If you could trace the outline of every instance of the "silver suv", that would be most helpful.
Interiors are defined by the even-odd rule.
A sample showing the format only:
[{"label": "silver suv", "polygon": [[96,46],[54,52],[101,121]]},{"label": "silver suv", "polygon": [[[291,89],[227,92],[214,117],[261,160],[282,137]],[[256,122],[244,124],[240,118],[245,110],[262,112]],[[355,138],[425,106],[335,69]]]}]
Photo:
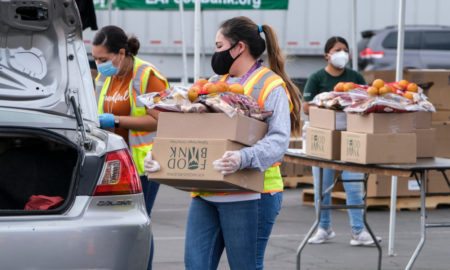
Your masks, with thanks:
[{"label": "silver suv", "polygon": [[98,115],[92,80],[86,52],[81,37],[81,24],[78,12],[73,0],[0,0],[0,260],[2,269],[146,269],[149,257],[151,228],[145,205],[138,174],[125,142],[121,137],[98,128]]},{"label": "silver suv", "polygon": [[[405,28],[404,51],[404,68],[413,69],[450,69],[450,31],[450,26],[437,26],[433,25],[415,26],[407,26]],[[359,52],[358,65],[360,70],[392,70],[396,68],[397,40],[397,27],[388,27],[378,30],[370,30],[361,32],[362,38],[358,44],[358,54]]]}]

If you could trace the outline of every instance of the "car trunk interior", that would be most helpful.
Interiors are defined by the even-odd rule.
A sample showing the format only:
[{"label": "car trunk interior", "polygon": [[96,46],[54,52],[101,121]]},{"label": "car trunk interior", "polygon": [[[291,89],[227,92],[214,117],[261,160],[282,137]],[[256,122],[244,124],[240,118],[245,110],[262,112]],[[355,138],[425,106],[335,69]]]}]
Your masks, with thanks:
[{"label": "car trunk interior", "polygon": [[48,132],[41,129],[34,131],[0,133],[0,213],[28,213],[53,213],[61,211],[69,206],[72,197],[76,179],[78,179],[79,153],[76,145],[56,133]]}]

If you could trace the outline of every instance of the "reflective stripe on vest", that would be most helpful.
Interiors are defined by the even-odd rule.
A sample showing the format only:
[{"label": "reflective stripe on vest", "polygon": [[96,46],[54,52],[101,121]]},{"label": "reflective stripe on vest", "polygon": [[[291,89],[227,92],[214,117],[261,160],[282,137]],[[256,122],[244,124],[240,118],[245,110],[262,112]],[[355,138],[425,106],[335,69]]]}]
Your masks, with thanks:
[{"label": "reflective stripe on vest", "polygon": [[[287,94],[288,94],[284,81],[276,73],[265,67],[261,67],[255,71],[245,83],[244,86],[244,94],[251,96],[257,101],[261,108],[264,108],[264,103],[267,97],[272,90],[281,85],[285,90]],[[267,193],[283,191],[284,186],[279,167],[280,163],[276,163],[265,171],[263,193]],[[191,192],[191,196],[227,195],[231,193],[228,193],[196,192]],[[215,77],[210,80],[212,82],[221,81],[225,81],[229,74],[227,74],[219,78]],[[291,101],[288,95],[290,105]]]},{"label": "reflective stripe on vest", "polygon": [[[130,116],[142,116],[146,114],[146,110],[142,104],[138,104],[136,97],[142,93],[146,93],[147,85],[151,72],[152,72],[168,86],[167,79],[160,74],[151,64],[143,61],[136,57],[134,57],[133,75],[129,87],[129,97],[131,110],[130,112]],[[144,166],[144,159],[148,151],[152,149],[153,138],[156,136],[156,132],[130,130],[129,131],[128,141],[135,164],[139,174],[141,175],[145,173]],[[111,79],[111,77],[105,77],[100,74],[96,79],[96,94],[98,102],[98,113],[101,114],[104,112],[103,107],[104,98],[108,90]]]}]

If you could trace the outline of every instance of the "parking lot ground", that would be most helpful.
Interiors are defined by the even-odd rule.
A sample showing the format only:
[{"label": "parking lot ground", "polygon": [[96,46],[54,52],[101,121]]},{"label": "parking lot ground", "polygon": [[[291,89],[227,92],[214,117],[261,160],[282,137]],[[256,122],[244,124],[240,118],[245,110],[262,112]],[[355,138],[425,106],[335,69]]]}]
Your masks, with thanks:
[{"label": "parking lot ground", "polygon": [[[190,201],[190,194],[161,184],[152,215],[152,219],[155,242],[155,251],[153,265],[153,270],[174,270],[185,269],[183,260],[186,219]],[[301,188],[285,190],[282,209],[274,227],[265,255],[265,270],[296,269],[296,250],[313,223],[315,215],[313,206],[302,206],[301,193]],[[350,247],[350,228],[347,212],[335,210],[332,214],[332,226],[337,235],[333,240],[321,245],[308,245],[303,249],[301,269],[317,270],[332,269],[345,269],[349,270],[376,269],[378,253],[375,247]],[[397,212],[395,247],[396,256],[388,256],[389,210],[369,210],[367,215],[369,224],[376,235],[382,237],[382,269],[404,269],[416,247],[420,238],[420,211],[401,211]],[[427,230],[425,246],[417,259],[413,269],[421,269],[446,270],[450,269],[450,228],[435,228]],[[428,222],[450,222],[450,208],[446,207],[427,211],[428,217]],[[218,269],[222,270],[229,269],[224,252]]]}]

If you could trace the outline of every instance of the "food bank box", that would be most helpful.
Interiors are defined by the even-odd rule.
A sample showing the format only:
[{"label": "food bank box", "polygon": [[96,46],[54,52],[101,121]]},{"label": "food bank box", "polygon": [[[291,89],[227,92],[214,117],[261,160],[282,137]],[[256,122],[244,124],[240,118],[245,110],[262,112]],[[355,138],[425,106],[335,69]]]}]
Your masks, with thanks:
[{"label": "food bank box", "polygon": [[422,111],[418,111],[413,113],[415,117],[415,128],[418,129],[427,129],[431,128],[432,124],[432,112]]},{"label": "food bank box", "polygon": [[157,136],[153,141],[152,157],[160,163],[161,168],[159,172],[148,174],[149,179],[187,191],[237,192],[259,192],[263,191],[264,173],[254,170],[244,170],[225,176],[213,169],[212,162],[221,158],[225,151],[232,150],[238,150],[246,146],[252,145],[265,136],[267,129],[267,123],[241,115],[236,115],[232,118],[223,113],[183,113],[161,112],[158,119]]},{"label": "food bank box", "polygon": [[439,157],[450,158],[450,122],[433,122],[432,125],[436,130],[435,140],[436,146],[436,151],[435,156]]},{"label": "food bank box", "polygon": [[417,149],[416,133],[407,133],[373,134],[349,132],[347,131],[341,133],[341,160],[351,162],[363,164],[375,164],[398,163],[416,163]]},{"label": "food bank box", "polygon": [[[440,194],[446,194],[446,195],[450,194],[450,188],[447,183],[442,173],[437,171],[430,171],[428,172],[427,183],[427,193]],[[450,171],[445,171],[446,175],[449,180],[450,178]]]},{"label": "food bank box", "polygon": [[312,156],[326,159],[339,160],[340,158],[340,147],[341,131],[325,129],[310,127],[306,128],[306,154]]},{"label": "food bank box", "polygon": [[424,94],[428,97],[428,101],[432,103],[436,109],[441,110],[450,110],[450,70],[446,69],[421,69],[423,70],[418,69],[416,70],[407,70],[404,74],[404,78],[411,82],[414,82],[418,84],[425,84],[432,83],[431,88],[424,90]]},{"label": "food bank box", "polygon": [[241,170],[229,175],[224,176],[213,168],[213,161],[221,158],[225,151],[239,150],[245,146],[241,144],[224,139],[206,139],[200,138],[196,139],[190,138],[160,138],[156,137],[153,144],[152,157],[159,162],[161,169],[157,172],[148,174],[149,179],[164,184],[169,185],[182,190],[189,191],[235,192],[263,192],[264,172],[249,169]]},{"label": "food bank box", "polygon": [[310,107],[309,112],[309,118],[310,126],[313,127],[332,130],[346,130],[346,113],[339,111],[329,109],[325,109],[316,107]]},{"label": "food bank box", "polygon": [[414,132],[415,128],[415,113],[371,113],[367,114],[347,113],[347,131],[351,132],[368,133],[372,134],[377,133],[409,133]]},{"label": "food bank box", "polygon": [[158,118],[157,137],[170,138],[192,138],[215,139],[226,139],[250,146],[254,144],[263,137],[267,132],[267,123],[238,114],[231,118],[224,113],[187,113],[165,112],[161,112]]},{"label": "food bank box", "polygon": [[[367,197],[390,197],[391,193],[392,179],[391,181],[392,176],[380,175],[373,174],[369,176],[367,184]],[[415,178],[413,177],[398,177],[397,186],[397,196],[416,196],[420,195],[420,188]]]},{"label": "food bank box", "polygon": [[436,137],[436,129],[432,128],[428,128],[430,129],[416,129],[417,143],[417,157],[419,158],[434,157],[436,152],[435,150],[436,143],[435,145]]}]

